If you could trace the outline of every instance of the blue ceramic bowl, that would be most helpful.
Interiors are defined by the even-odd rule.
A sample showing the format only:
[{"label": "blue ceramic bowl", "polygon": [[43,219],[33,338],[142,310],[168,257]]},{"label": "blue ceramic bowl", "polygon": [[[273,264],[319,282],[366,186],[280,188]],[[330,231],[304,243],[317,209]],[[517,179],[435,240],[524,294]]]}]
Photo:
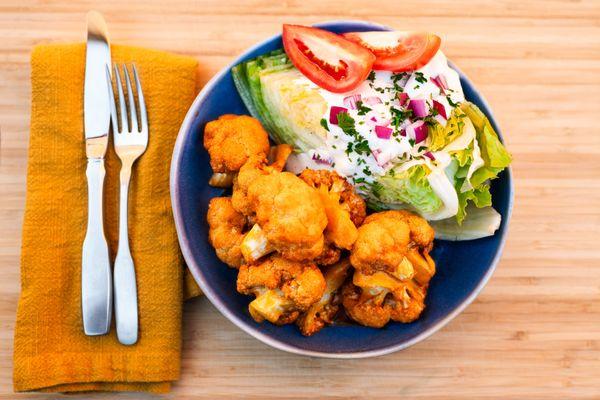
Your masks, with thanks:
[{"label": "blue ceramic bowl", "polygon": [[[513,192],[510,171],[506,169],[492,185],[493,205],[502,216],[502,224],[495,236],[472,241],[458,242],[436,241],[433,253],[438,271],[431,283],[426,302],[427,306],[420,319],[410,324],[391,323],[382,330],[353,325],[327,327],[312,337],[303,337],[295,325],[279,327],[268,323],[257,324],[246,311],[250,298],[236,293],[236,270],[229,268],[218,259],[208,241],[208,229],[206,215],[209,199],[222,195],[223,190],[210,187],[207,183],[212,173],[202,139],[204,124],[226,113],[249,114],[237,92],[230,71],[231,67],[243,61],[282,47],[281,36],[277,35],[253,47],[228,65],[205,86],[192,105],[181,127],[172,158],[171,175],[171,196],[176,226],[182,251],[188,266],[202,290],[217,309],[236,325],[259,340],[278,349],[305,355],[338,358],[355,358],[381,355],[406,348],[430,336],[462,311],[482,289],[492,274],[499,259],[504,243],[511,212]],[[334,32],[389,30],[385,27],[365,22],[349,21],[335,21],[318,25]],[[499,131],[488,105],[466,76],[459,71],[466,98],[479,106],[490,119],[495,129]]]}]

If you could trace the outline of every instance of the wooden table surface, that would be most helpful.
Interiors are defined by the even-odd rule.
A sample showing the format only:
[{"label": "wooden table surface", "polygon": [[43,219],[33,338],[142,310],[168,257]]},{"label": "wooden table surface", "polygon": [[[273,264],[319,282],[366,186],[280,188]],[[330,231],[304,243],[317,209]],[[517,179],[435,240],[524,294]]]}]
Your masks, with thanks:
[{"label": "wooden table surface", "polygon": [[[443,37],[443,50],[472,79],[491,104],[514,158],[515,204],[506,249],[495,274],[473,305],[431,338],[407,350],[375,359],[340,361],[304,358],[274,350],[246,335],[221,316],[206,299],[196,299],[185,305],[183,366],[181,379],[175,386],[171,398],[362,398],[544,398],[600,398],[600,1],[486,1],[448,0],[444,1],[262,0],[235,2],[226,0],[104,1],[1,0],[0,9],[0,398],[57,398],[57,395],[12,394],[12,341],[19,287],[20,235],[24,203],[30,106],[29,53],[34,44],[51,41],[83,41],[86,10],[96,8],[105,14],[113,42],[158,48],[193,56],[200,60],[199,77],[203,83],[250,45],[280,31],[281,22],[308,23],[343,18],[371,20],[405,30],[431,30]],[[107,398],[117,395],[107,394],[94,397]]]}]

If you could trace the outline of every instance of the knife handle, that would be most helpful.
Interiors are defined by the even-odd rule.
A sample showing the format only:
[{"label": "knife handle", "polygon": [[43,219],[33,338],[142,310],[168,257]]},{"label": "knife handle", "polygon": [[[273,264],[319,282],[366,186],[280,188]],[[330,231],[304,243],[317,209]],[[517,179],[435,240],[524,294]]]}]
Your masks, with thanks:
[{"label": "knife handle", "polygon": [[112,312],[112,281],[108,247],[104,232],[103,221],[103,186],[105,174],[104,159],[88,159],[86,172],[88,188],[88,211],[87,230],[83,245],[82,258],[82,310],[84,330],[86,335],[102,335],[109,332]]}]

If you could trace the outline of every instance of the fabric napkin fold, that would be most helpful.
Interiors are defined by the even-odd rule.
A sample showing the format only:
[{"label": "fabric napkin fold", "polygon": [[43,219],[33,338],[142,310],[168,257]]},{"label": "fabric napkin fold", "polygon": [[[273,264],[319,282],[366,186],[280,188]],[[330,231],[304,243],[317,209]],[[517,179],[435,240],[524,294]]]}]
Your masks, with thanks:
[{"label": "fabric napkin fold", "polygon": [[[85,44],[67,45],[39,45],[33,51],[31,59],[32,107],[26,203],[23,229],[21,267],[21,295],[18,307],[14,346],[14,390],[19,391],[44,391],[57,392],[102,390],[166,392],[180,374],[182,310],[183,297],[200,293],[190,279],[185,279],[183,262],[179,249],[171,208],[169,190],[169,173],[172,150],[181,123],[196,93],[197,62],[191,58],[145,49],[115,45],[111,47],[113,63],[136,63],[143,87],[149,118],[149,146],[134,167],[130,191],[129,231],[131,250],[136,267],[139,308],[139,342],[131,347],[118,344],[113,323],[110,335],[90,337],[83,334],[81,307],[81,254],[87,215],[86,161],[83,128],[83,97]],[[107,152],[104,201],[106,234],[113,259],[116,253],[118,232],[118,176],[120,165],[111,143]]]}]

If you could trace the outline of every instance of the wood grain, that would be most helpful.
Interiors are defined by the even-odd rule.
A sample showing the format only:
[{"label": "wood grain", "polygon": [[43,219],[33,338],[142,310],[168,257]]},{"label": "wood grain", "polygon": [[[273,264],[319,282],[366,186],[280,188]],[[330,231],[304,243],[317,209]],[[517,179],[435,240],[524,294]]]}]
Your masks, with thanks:
[{"label": "wood grain", "polygon": [[[203,83],[247,47],[279,31],[281,22],[308,23],[341,18],[364,19],[408,30],[432,30],[443,36],[445,53],[466,72],[489,100],[515,159],[513,166],[516,188],[515,207],[507,245],[496,274],[475,302],[461,315],[428,340],[402,352],[376,359],[340,361],[303,358],[274,350],[247,336],[221,316],[205,299],[197,299],[185,305],[183,374],[170,397],[180,399],[257,398],[479,398],[524,399],[600,398],[600,112],[600,1],[479,1],[457,0],[450,1],[256,0],[237,2],[224,0],[64,1],[0,1],[0,307],[0,398],[57,398],[41,394],[12,394],[12,339],[19,288],[20,227],[23,214],[30,103],[29,56],[31,46],[45,41],[83,41],[85,11],[94,8],[105,14],[113,41],[168,50],[197,57],[200,61],[199,78]],[[112,399],[113,393],[93,396]]]}]

